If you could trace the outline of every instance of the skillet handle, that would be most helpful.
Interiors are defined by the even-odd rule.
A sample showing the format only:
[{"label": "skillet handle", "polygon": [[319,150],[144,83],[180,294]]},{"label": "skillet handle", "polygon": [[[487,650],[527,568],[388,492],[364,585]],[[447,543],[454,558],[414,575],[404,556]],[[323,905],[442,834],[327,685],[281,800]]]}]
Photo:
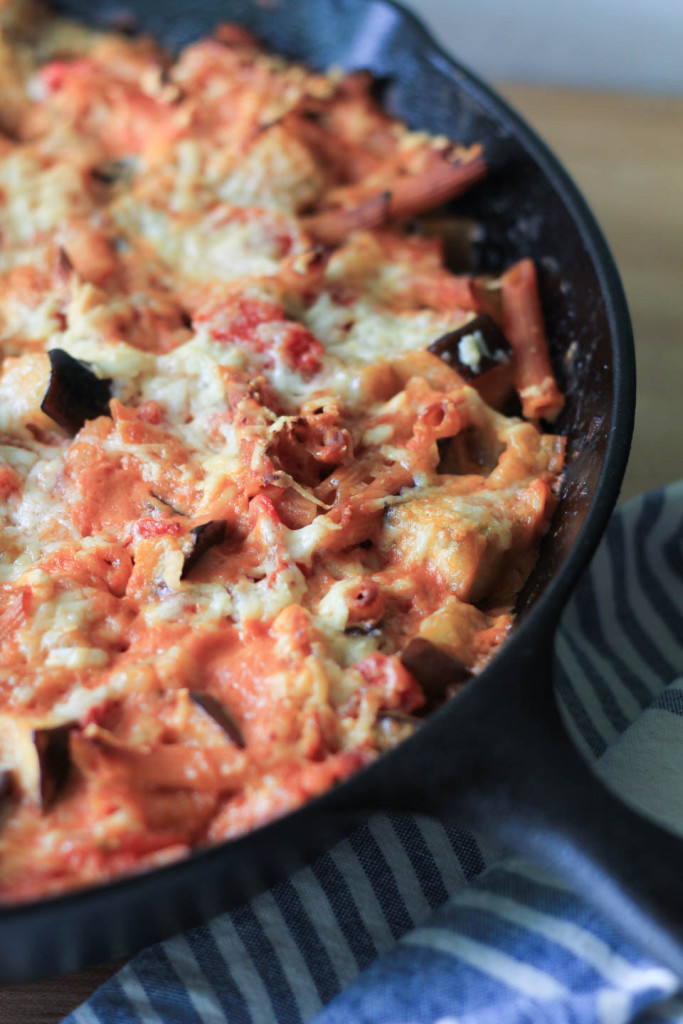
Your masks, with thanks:
[{"label": "skillet handle", "polygon": [[631,809],[604,786],[576,750],[560,719],[551,684],[552,630],[547,630],[542,649],[524,651],[514,664],[514,679],[507,673],[492,674],[489,687],[473,688],[468,708],[463,707],[466,729],[452,729],[452,736],[469,751],[486,749],[486,756],[467,761],[454,757],[453,783],[457,790],[457,762],[469,775],[466,791],[439,809],[445,817],[478,830],[563,877],[605,913],[634,942],[683,978],[683,840]]}]

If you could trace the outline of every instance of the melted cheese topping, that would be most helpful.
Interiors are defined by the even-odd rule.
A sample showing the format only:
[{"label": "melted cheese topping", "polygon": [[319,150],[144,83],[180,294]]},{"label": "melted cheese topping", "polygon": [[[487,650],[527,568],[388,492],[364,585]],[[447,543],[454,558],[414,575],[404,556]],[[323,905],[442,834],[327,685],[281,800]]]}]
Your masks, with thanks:
[{"label": "melted cheese topping", "polygon": [[[428,347],[473,315],[449,298],[458,281],[443,268],[436,244],[392,229],[356,230],[325,254],[316,245],[315,215],[365,202],[387,159],[405,179],[443,160],[447,142],[411,132],[378,111],[353,77],[321,76],[264,54],[234,28],[188,48],[173,66],[150,42],[98,35],[65,21],[47,20],[25,3],[3,7],[0,49],[11,55],[0,76],[0,425],[0,900],[18,900],[109,877],[181,855],[197,843],[234,836],[322,791],[396,743],[414,728],[413,712],[428,708],[420,671],[400,654],[416,635],[436,645],[458,671],[479,672],[509,630],[514,597],[530,570],[553,507],[562,460],[562,440],[493,409]],[[476,373],[480,351],[465,334],[466,362]],[[106,382],[110,401],[95,407],[96,378]],[[76,360],[87,367],[89,386],[75,386]]]}]

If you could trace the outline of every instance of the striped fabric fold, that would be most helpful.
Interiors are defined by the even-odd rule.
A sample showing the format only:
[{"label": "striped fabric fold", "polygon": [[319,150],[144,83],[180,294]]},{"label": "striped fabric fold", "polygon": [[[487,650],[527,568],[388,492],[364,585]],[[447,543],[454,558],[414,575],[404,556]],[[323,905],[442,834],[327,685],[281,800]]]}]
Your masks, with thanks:
[{"label": "striped fabric fold", "polygon": [[[306,869],[236,910],[140,954],[67,1018],[65,1024],[442,1024],[533,1024],[545,1021],[572,1024],[683,1023],[683,997],[677,977],[636,949],[567,885],[520,858],[502,857],[481,838],[427,818],[378,815]],[[683,617],[683,483],[632,501],[619,509],[563,617],[556,642],[555,684],[563,717],[574,740],[609,784],[670,828],[683,832]]]}]

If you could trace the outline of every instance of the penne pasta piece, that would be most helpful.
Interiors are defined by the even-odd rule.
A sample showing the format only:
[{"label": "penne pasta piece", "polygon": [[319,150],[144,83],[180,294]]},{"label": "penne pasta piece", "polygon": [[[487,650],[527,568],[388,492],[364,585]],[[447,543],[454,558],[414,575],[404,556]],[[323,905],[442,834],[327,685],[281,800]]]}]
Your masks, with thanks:
[{"label": "penne pasta piece", "polygon": [[484,178],[487,172],[487,166],[483,157],[480,156],[463,163],[452,163],[444,159],[437,162],[430,168],[421,174],[403,176],[393,181],[390,189],[391,197],[388,207],[388,218],[400,221],[440,205],[464,193]]},{"label": "penne pasta piece", "polygon": [[361,579],[354,582],[349,588],[346,596],[348,610],[347,629],[359,629],[365,631],[375,628],[384,615],[386,605],[380,589],[372,579]]},{"label": "penne pasta piece", "polygon": [[505,332],[513,348],[515,385],[521,400],[523,415],[530,419],[545,419],[552,422],[563,408],[564,399],[558,387],[551,367],[538,289],[536,269],[532,260],[523,258],[502,276],[502,297]]},{"label": "penne pasta piece", "polygon": [[370,198],[354,208],[330,210],[303,218],[302,223],[304,228],[315,241],[328,246],[334,246],[342,243],[353,231],[377,227],[389,219],[389,205],[391,196],[388,191]]},{"label": "penne pasta piece", "polygon": [[286,527],[294,530],[299,529],[312,523],[318,512],[318,507],[315,501],[308,497],[302,489],[288,486],[274,501],[279,517]]},{"label": "penne pasta piece", "polygon": [[463,193],[483,179],[487,172],[487,164],[481,155],[463,162],[452,162],[443,157],[436,159],[423,172],[412,174],[384,173],[379,181],[373,180],[379,175],[373,175],[372,183],[355,185],[335,190],[332,196],[339,208],[319,213],[304,219],[304,224],[311,236],[323,244],[332,245],[340,244],[354,230],[376,227],[388,221],[401,221],[435,207]]},{"label": "penne pasta piece", "polygon": [[468,276],[456,276],[442,269],[437,269],[429,273],[417,274],[413,283],[414,292],[418,303],[433,309],[446,310],[477,310],[481,307],[474,279]]},{"label": "penne pasta piece", "polygon": [[372,502],[361,504],[357,503],[347,505],[340,517],[341,529],[327,534],[321,546],[321,551],[334,552],[349,551],[359,546],[375,540],[381,524],[383,511],[381,507],[371,508],[365,507]]}]

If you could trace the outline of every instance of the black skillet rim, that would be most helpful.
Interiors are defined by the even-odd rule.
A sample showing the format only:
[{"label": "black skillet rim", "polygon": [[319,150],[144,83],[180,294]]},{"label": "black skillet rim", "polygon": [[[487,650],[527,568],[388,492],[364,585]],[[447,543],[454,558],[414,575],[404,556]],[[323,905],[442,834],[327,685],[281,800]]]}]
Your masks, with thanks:
[{"label": "black skillet rim", "polygon": [[[417,39],[424,54],[440,72],[457,82],[467,81],[471,94],[518,138],[556,190],[578,229],[596,271],[612,341],[613,371],[612,416],[604,459],[592,501],[571,551],[539,599],[488,668],[476,680],[477,687],[505,663],[511,664],[518,650],[534,636],[553,628],[566,600],[598,544],[618,498],[629,454],[635,410],[635,359],[631,322],[623,286],[613,257],[602,232],[583,195],[548,146],[499,94],[440,46],[414,13],[394,0],[370,0],[374,4],[397,11],[407,30]],[[65,912],[88,911],[96,914],[100,908],[112,907],[119,893],[151,888],[171,891],[190,879],[204,867],[216,866],[229,846],[236,856],[241,846],[247,846],[253,833],[194,851],[180,861],[36,900],[0,907],[0,926],[7,935],[14,921],[25,929],[32,921],[38,926]],[[416,735],[339,785],[288,814],[255,830],[267,841],[269,832],[275,838],[281,826],[324,806],[332,794],[372,778],[379,764],[386,771],[394,760],[410,754]],[[447,704],[422,725],[418,735],[426,739],[432,722],[440,721],[450,712]]]}]

